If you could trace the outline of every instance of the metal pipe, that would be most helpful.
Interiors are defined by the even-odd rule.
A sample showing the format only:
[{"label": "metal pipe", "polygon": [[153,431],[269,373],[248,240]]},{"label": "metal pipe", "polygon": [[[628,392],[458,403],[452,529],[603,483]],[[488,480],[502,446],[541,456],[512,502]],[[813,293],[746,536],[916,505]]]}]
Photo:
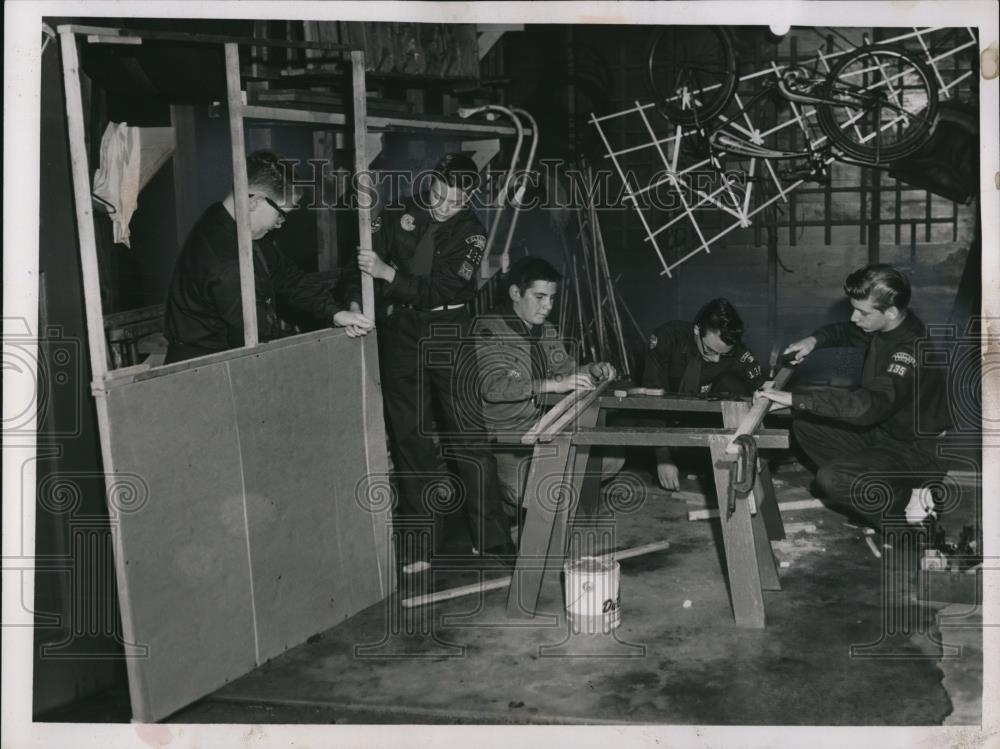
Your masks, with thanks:
[{"label": "metal pipe", "polygon": [[513,178],[514,168],[518,160],[523,141],[524,134],[520,119],[511,109],[503,106],[491,104],[473,108],[460,108],[457,113],[461,118],[465,119],[476,114],[486,112],[488,119],[491,112],[499,112],[505,115],[513,122],[517,134],[517,138],[509,170],[503,186],[498,196],[496,207],[497,211],[488,234],[486,246],[483,255],[483,263],[487,263],[494,241],[495,234],[498,227],[507,193]]},{"label": "metal pipe", "polygon": [[614,333],[617,337],[617,341],[621,357],[620,361],[622,372],[626,378],[630,378],[631,374],[627,348],[625,344],[618,304],[616,289],[610,276],[610,272],[601,230],[595,207],[593,217],[595,233],[606,283],[610,308],[610,315]]},{"label": "metal pipe", "polygon": [[519,187],[515,188],[515,194],[512,200],[513,212],[501,258],[501,269],[505,274],[509,269],[509,251],[522,202],[530,177],[539,139],[539,134],[537,122],[533,116],[525,110],[520,108],[512,108],[513,112],[526,118],[529,122],[531,129],[532,139],[524,171],[524,177]]}]

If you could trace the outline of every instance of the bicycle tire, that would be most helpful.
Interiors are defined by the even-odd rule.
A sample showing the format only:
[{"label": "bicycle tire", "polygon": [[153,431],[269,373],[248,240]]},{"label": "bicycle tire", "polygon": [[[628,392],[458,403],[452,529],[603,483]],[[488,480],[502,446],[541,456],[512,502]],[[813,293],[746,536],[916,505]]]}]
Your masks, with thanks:
[{"label": "bicycle tire", "polygon": [[[868,164],[877,165],[899,160],[919,150],[928,140],[937,115],[938,95],[932,74],[924,63],[902,48],[890,46],[873,45],[859,48],[841,58],[830,71],[822,88],[822,99],[835,99],[840,86],[853,86],[843,80],[848,68],[867,58],[883,69],[882,65],[891,63],[910,66],[912,71],[892,76],[903,80],[902,93],[906,96],[906,89],[919,88],[914,98],[918,105],[923,102],[923,107],[910,115],[911,121],[903,135],[890,143],[882,143],[879,136],[874,137],[874,143],[868,143],[855,127],[842,125],[836,116],[837,109],[848,109],[828,104],[817,104],[817,122],[832,144],[849,156]],[[911,73],[918,86],[908,86],[903,76]],[[880,133],[885,130],[880,121],[878,128]]]},{"label": "bicycle tire", "polygon": [[[664,29],[655,35],[647,57],[647,79],[658,112],[670,122],[681,125],[699,125],[719,115],[731,101],[738,82],[734,47],[724,27],[714,26],[689,27],[675,26]],[[699,33],[707,45],[690,44],[690,51],[684,43],[677,45],[677,34],[692,41]],[[701,94],[701,98],[689,96],[682,100],[680,91],[687,88],[689,76],[695,91]],[[706,61],[699,65],[699,57]]]}]

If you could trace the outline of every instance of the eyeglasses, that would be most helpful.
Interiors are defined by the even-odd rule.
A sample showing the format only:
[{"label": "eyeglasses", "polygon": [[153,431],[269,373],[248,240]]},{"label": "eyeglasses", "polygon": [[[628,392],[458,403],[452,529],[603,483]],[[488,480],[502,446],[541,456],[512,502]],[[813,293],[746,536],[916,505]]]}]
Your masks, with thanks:
[{"label": "eyeglasses", "polygon": [[[258,197],[262,197],[277,213],[282,220],[286,220],[290,212],[290,211],[283,209],[271,199],[267,196],[262,194]],[[250,194],[250,198],[258,196],[257,194]]]},{"label": "eyeglasses", "polygon": [[734,355],[735,347],[730,348],[728,352],[723,352],[717,351],[709,347],[703,336],[699,335],[697,337],[698,345],[703,356],[715,356],[723,359],[732,358]]}]

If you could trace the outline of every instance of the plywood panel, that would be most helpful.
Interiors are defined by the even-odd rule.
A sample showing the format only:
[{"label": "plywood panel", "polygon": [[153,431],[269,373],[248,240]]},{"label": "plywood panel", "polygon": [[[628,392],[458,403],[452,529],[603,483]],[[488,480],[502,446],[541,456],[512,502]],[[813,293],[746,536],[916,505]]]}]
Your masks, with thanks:
[{"label": "plywood panel", "polygon": [[[345,465],[337,474],[338,517],[343,521],[349,516],[351,531],[341,534],[341,550],[346,568],[363,570],[364,574],[352,574],[347,577],[354,597],[360,608],[389,595],[395,588],[395,566],[391,546],[391,527],[388,485],[387,445],[378,372],[377,340],[373,335],[360,340],[342,339],[359,357],[351,360],[353,369],[359,376],[359,406],[364,429],[340,432],[343,437],[360,444],[362,460]],[[336,347],[330,346],[327,352],[330,370],[342,365],[344,357]]]},{"label": "plywood panel", "polygon": [[232,398],[224,365],[214,365],[111,389],[108,395],[112,463],[116,473],[140,476],[147,493],[145,503],[127,512],[116,511],[115,491],[111,489],[111,520],[117,519],[122,556],[115,564],[124,567],[125,591],[121,591],[124,629],[134,644],[148,647],[147,657],[130,661],[130,691],[136,719],[157,720],[255,667],[254,631],[243,507],[243,491]]},{"label": "plywood panel", "polygon": [[133,643],[149,646],[149,658],[131,660],[129,678],[135,717],[143,721],[158,720],[249,671],[267,659],[385,598],[395,587],[385,492],[375,491],[375,512],[369,505],[371,484],[385,484],[387,462],[375,340],[349,339],[343,331],[326,330],[148,373],[107,381],[111,460],[116,472],[140,476],[149,496],[141,507],[120,515],[119,584],[126,635]]},{"label": "plywood panel", "polygon": [[371,518],[355,499],[356,487],[365,479],[365,449],[362,407],[361,342],[339,335],[268,354],[234,360],[230,365],[239,418],[239,438],[244,460],[249,533],[261,658],[269,658],[384,598],[379,579],[379,563],[372,543]]}]

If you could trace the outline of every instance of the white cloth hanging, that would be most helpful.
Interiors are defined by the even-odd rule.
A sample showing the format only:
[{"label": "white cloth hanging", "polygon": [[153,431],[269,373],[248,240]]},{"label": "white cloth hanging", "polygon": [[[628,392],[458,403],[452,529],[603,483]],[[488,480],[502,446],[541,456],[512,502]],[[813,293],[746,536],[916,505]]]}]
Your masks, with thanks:
[{"label": "white cloth hanging", "polygon": [[138,127],[130,127],[125,123],[109,122],[102,138],[100,153],[100,165],[94,176],[93,195],[108,207],[113,224],[114,242],[130,246],[130,220],[136,209],[140,185],[140,133]]}]

